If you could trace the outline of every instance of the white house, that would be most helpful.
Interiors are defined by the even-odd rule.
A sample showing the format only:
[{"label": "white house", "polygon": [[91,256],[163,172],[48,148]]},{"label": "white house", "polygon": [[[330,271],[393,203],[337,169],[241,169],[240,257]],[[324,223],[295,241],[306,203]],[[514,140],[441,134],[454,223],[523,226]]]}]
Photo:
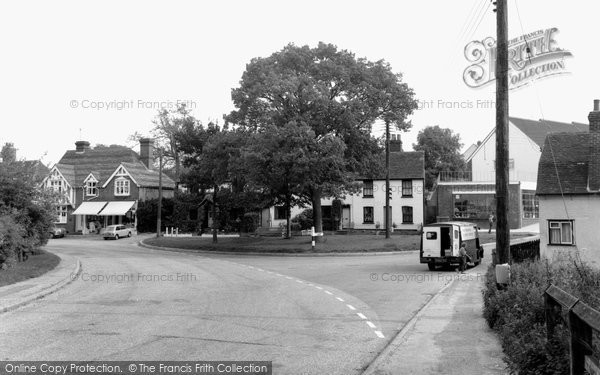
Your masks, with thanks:
[{"label": "white house", "polygon": [[[390,188],[391,192],[390,209],[390,224],[397,230],[417,230],[424,220],[424,152],[406,152],[396,151],[390,153]],[[324,230],[351,229],[385,229],[385,176],[378,176],[374,178],[361,178],[362,186],[360,193],[354,194],[349,194],[341,200],[342,210],[340,218],[336,217],[332,209],[333,205],[333,198],[322,199],[323,224]],[[261,214],[263,227],[277,227],[285,224],[285,209],[281,207],[271,207],[264,210]],[[304,209],[293,207],[291,214],[292,218]],[[396,144],[395,150],[399,149]]]},{"label": "white house", "polygon": [[[532,120],[510,117],[508,131],[509,139],[509,225],[511,229],[520,228],[537,222],[539,215],[536,189],[538,166],[546,135],[558,132],[578,133],[588,131],[588,125],[576,123],[565,123],[543,120]],[[465,153],[468,172],[442,172],[430,204],[436,207],[437,216],[446,219],[468,220],[479,223],[482,227],[486,225],[489,214],[495,212],[495,165],[496,143],[494,127],[475,149]]]},{"label": "white house", "polygon": [[551,134],[547,136],[539,164],[539,170],[537,182],[540,210],[540,250],[542,256],[554,260],[578,254],[584,260],[600,264],[600,100],[594,100],[594,109],[589,115],[589,132],[579,133],[563,133]]}]

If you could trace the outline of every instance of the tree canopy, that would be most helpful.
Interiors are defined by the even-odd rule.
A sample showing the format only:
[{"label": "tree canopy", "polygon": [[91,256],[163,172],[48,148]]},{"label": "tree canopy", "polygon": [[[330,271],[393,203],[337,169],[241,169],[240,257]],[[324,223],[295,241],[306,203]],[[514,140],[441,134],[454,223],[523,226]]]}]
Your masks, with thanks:
[{"label": "tree canopy", "polygon": [[463,171],[465,167],[464,161],[460,151],[462,145],[459,134],[455,134],[450,128],[443,128],[436,125],[426,127],[418,133],[417,139],[417,143],[413,145],[414,151],[424,151],[426,182],[426,189],[431,190],[440,172],[445,171]]},{"label": "tree canopy", "polygon": [[[297,171],[305,177],[304,196],[312,201],[315,226],[318,231],[322,231],[320,203],[322,197],[339,195],[352,189],[354,179],[372,169],[380,160],[381,149],[371,134],[371,127],[375,120],[380,119],[401,130],[408,130],[412,125],[405,120],[417,106],[413,91],[402,81],[402,76],[393,72],[390,65],[382,60],[374,62],[361,58],[346,50],[340,50],[332,44],[319,43],[317,47],[289,45],[265,58],[255,58],[248,64],[240,82],[240,87],[232,90],[232,98],[236,109],[225,117],[226,121],[253,132],[260,132],[273,127],[282,128],[292,124],[309,129],[314,141],[314,155],[328,155],[329,159],[315,157],[309,173]],[[332,156],[332,144],[342,151],[342,155]]]}]

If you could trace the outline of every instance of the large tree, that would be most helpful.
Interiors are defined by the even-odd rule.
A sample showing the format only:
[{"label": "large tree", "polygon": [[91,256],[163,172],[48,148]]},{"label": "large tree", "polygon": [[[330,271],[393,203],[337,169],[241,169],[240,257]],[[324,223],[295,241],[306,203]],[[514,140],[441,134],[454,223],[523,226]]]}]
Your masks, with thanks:
[{"label": "large tree", "polygon": [[331,137],[317,138],[311,128],[306,125],[299,125],[294,122],[290,122],[283,127],[269,126],[254,134],[243,154],[244,163],[249,181],[264,192],[264,196],[271,197],[270,204],[283,204],[286,212],[286,237],[291,238],[291,206],[303,206],[311,201],[305,192],[310,188],[310,184],[318,181],[322,186],[330,178],[332,170],[339,170],[344,168],[344,150],[345,146],[339,138]]},{"label": "large tree", "polygon": [[437,125],[426,127],[418,133],[417,139],[417,143],[412,145],[415,151],[423,151],[425,160],[426,185],[426,189],[431,190],[440,172],[451,171],[464,171],[465,165],[464,160],[460,152],[462,145],[459,134],[455,134],[450,128],[442,128]]},{"label": "large tree", "polygon": [[227,116],[225,120],[256,132],[270,126],[283,127],[293,122],[299,126],[309,126],[318,146],[322,145],[323,149],[315,152],[325,154],[333,138],[345,145],[341,162],[330,163],[316,159],[313,172],[306,175],[306,188],[303,193],[312,201],[315,227],[317,231],[323,230],[320,203],[322,197],[339,195],[351,190],[356,176],[368,173],[379,160],[381,149],[371,134],[371,127],[375,120],[380,119],[401,130],[407,130],[412,125],[405,119],[418,107],[412,91],[402,80],[402,76],[393,72],[389,64],[382,60],[372,62],[329,44],[321,43],[315,48],[296,46],[292,44],[266,58],[255,58],[248,64],[240,82],[240,87],[232,90],[232,98],[236,109]]}]

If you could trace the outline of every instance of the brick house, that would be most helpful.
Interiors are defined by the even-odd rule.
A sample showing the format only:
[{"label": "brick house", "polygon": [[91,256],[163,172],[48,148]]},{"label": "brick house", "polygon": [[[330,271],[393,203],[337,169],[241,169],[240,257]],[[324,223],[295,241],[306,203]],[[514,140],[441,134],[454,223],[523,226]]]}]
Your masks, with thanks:
[{"label": "brick house", "polygon": [[539,162],[538,185],[537,193],[540,205],[540,247],[541,255],[550,259],[559,259],[565,256],[579,254],[583,260],[600,263],[600,116],[600,100],[594,100],[594,109],[589,115],[589,131],[581,133],[563,133],[551,134],[546,137],[544,150]]},{"label": "brick house", "polygon": [[[153,139],[144,138],[140,140],[140,154],[124,146],[115,146],[90,148],[90,143],[86,141],[77,141],[75,150],[68,150],[57,164],[53,166],[47,176],[42,182],[42,186],[63,194],[63,198],[57,208],[56,226],[66,228],[67,233],[75,233],[86,234],[97,229],[98,222],[102,227],[114,224],[125,224],[135,228],[137,223],[136,210],[138,202],[158,197],[159,183],[159,172],[153,168]],[[175,183],[163,173],[162,179],[163,197],[168,198],[174,196]]]}]

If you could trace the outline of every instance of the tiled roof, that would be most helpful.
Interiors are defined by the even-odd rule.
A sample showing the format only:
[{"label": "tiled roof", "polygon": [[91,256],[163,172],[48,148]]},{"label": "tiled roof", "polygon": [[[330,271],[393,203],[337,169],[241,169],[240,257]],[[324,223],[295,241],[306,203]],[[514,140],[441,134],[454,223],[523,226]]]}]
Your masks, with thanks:
[{"label": "tiled roof", "polygon": [[424,179],[424,152],[420,151],[415,151],[411,152],[390,152],[390,179]]},{"label": "tiled roof", "polygon": [[[390,179],[424,179],[424,152],[420,151],[414,151],[410,152],[390,152]],[[382,168],[380,169],[382,174],[379,176],[363,176],[357,178],[359,179],[366,179],[366,178],[378,180],[385,179],[385,156],[383,156],[381,162]]]},{"label": "tiled roof", "polygon": [[547,136],[539,163],[537,186],[537,195],[566,194],[588,194],[587,188],[588,172],[589,144],[589,133],[585,132],[578,133],[556,133]]},{"label": "tiled roof", "polygon": [[509,120],[526,135],[540,147],[544,145],[545,138],[549,133],[580,132],[587,132],[589,128],[588,124],[578,123],[567,123],[545,120],[541,120],[537,121],[513,117],[510,117]]},{"label": "tiled roof", "polygon": [[[121,146],[113,146],[93,149],[87,149],[83,152],[77,152],[74,150],[70,150],[65,153],[56,166],[72,186],[82,186],[85,179],[91,172],[99,182],[99,185],[103,185],[106,181],[121,164],[127,165],[125,168],[131,173],[133,178],[142,186],[158,186],[158,172],[149,169],[141,162],[137,153],[127,147]],[[174,182],[169,178],[163,175],[163,186],[168,187],[174,187]]]},{"label": "tiled roof", "polygon": [[[121,163],[125,168],[131,175],[140,187],[159,187],[159,175],[158,171],[149,169],[145,167],[145,165],[140,162],[136,163]],[[165,188],[174,188],[175,186],[173,180],[163,173],[162,180],[162,186]]]}]

